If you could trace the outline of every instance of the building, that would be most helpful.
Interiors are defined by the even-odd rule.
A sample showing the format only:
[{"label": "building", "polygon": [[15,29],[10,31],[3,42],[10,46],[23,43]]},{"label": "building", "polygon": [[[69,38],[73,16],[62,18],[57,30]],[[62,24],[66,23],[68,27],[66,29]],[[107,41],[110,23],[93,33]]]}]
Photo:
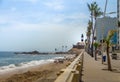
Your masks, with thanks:
[{"label": "building", "polygon": [[[117,18],[113,17],[115,18],[108,17],[104,17],[102,18],[98,18],[96,21],[96,38],[97,36],[96,41],[99,42],[105,38],[107,37],[109,30],[117,30]],[[117,35],[116,33],[115,35],[112,41],[113,41],[114,44],[117,44],[118,42],[117,38],[118,40]]]},{"label": "building", "polygon": [[83,42],[79,42],[75,45],[73,45],[73,48],[84,49],[85,45],[85,43]]}]

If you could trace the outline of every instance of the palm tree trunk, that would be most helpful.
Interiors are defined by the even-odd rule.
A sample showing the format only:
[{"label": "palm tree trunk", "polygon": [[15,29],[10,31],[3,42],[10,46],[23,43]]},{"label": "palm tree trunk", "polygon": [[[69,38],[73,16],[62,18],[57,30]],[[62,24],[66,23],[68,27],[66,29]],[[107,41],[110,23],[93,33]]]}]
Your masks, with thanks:
[{"label": "palm tree trunk", "polygon": [[95,48],[95,59],[97,62],[97,48]]},{"label": "palm tree trunk", "polygon": [[88,38],[88,50],[87,50],[89,54],[90,50],[90,35]]},{"label": "palm tree trunk", "polygon": [[94,41],[94,32],[92,38],[91,50],[91,56],[94,57],[94,52],[93,54],[94,50],[93,47],[94,49],[93,45]]},{"label": "palm tree trunk", "polygon": [[94,37],[94,33],[93,20],[93,11],[91,16],[92,28],[92,38],[91,51],[91,56],[94,57],[93,53],[93,49]]},{"label": "palm tree trunk", "polygon": [[111,63],[110,59],[109,50],[109,44],[107,44],[107,57],[108,69],[110,71],[112,71]]},{"label": "palm tree trunk", "polygon": [[[94,36],[93,37],[93,44],[94,42],[95,33],[96,29],[96,18],[95,16],[95,20],[93,32]],[[97,47],[95,50],[95,59],[97,62]]]},{"label": "palm tree trunk", "polygon": [[[93,27],[92,32],[93,36],[92,37],[92,57],[94,57],[93,51],[94,51],[93,47],[94,48],[93,46],[95,34],[96,24],[96,17],[95,20],[94,27],[92,26]],[[96,49],[95,52],[96,54]]]}]

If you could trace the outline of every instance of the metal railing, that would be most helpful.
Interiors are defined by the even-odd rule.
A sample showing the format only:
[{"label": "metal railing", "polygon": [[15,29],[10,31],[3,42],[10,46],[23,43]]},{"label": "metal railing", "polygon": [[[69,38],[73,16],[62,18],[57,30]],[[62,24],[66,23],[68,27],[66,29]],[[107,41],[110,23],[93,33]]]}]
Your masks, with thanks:
[{"label": "metal railing", "polygon": [[53,82],[80,82],[81,81],[82,69],[83,65],[83,61],[84,51],[82,51],[75,59],[66,69],[62,69],[57,75],[58,75],[57,79]]}]

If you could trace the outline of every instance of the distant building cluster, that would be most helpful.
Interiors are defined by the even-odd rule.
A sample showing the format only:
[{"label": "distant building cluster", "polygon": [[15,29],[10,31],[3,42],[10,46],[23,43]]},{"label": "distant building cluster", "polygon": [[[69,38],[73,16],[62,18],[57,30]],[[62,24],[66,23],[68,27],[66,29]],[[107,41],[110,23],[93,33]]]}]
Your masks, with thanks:
[{"label": "distant building cluster", "polygon": [[73,48],[84,49],[85,45],[84,42],[79,42],[75,45],[73,45]]}]

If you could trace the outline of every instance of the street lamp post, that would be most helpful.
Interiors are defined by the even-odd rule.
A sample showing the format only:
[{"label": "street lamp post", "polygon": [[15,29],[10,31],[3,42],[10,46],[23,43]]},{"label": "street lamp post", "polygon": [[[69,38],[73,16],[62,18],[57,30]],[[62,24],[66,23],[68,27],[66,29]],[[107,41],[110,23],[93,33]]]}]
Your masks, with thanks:
[{"label": "street lamp post", "polygon": [[[104,26],[102,26],[102,59],[103,57],[104,47],[103,43],[104,35]],[[103,16],[104,18],[106,15],[106,11],[108,0],[106,0],[105,5]],[[103,63],[103,58],[102,60],[102,65]]]},{"label": "street lamp post", "polygon": [[104,14],[103,12],[104,16],[105,18],[107,6],[108,0],[106,0],[104,12]]},{"label": "street lamp post", "polygon": [[119,43],[120,45],[120,32],[119,34],[120,28],[120,15],[119,17],[120,13],[120,0],[117,0],[117,16],[118,20],[117,24],[118,30],[118,50],[120,46]]},{"label": "street lamp post", "polygon": [[[114,12],[106,13],[107,6],[108,0],[106,0],[105,5],[103,16],[104,18],[106,15],[107,14],[113,14],[117,12]],[[104,25],[102,28],[102,57],[103,57],[104,47],[103,43],[104,35]],[[103,63],[103,59],[102,60],[102,65]]]}]

